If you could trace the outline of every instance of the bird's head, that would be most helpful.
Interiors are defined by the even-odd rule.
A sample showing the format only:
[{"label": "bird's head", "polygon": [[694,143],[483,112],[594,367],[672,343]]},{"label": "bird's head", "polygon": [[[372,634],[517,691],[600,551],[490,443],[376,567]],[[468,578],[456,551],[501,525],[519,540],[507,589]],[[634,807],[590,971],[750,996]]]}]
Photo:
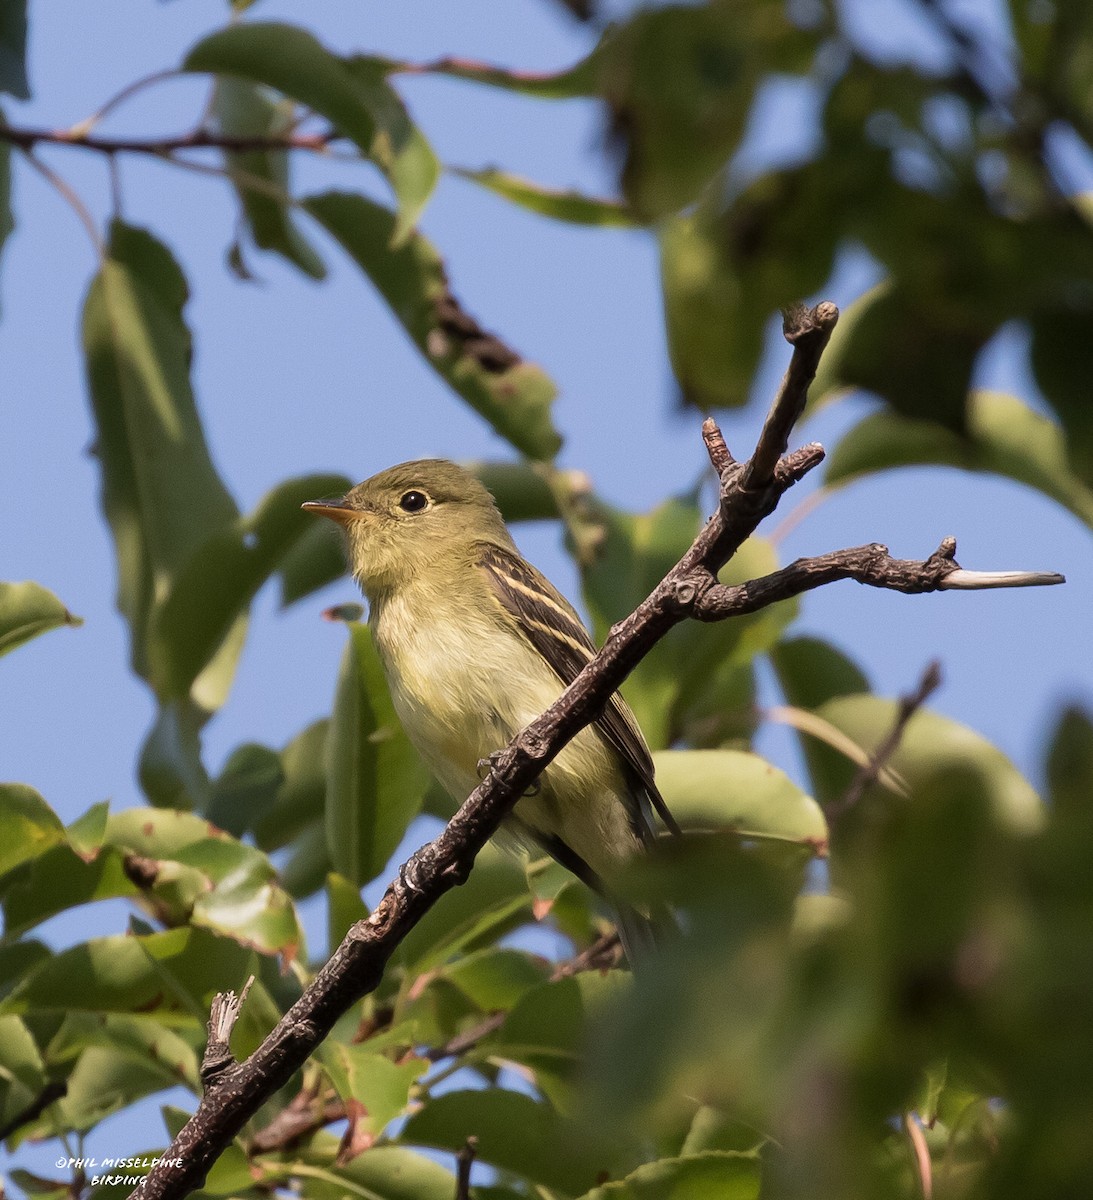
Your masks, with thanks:
[{"label": "bird's head", "polygon": [[342,497],[306,502],[303,509],[336,521],[345,531],[350,569],[371,601],[398,588],[456,554],[470,553],[474,543],[484,540],[508,542],[508,534],[490,492],[476,477],[449,460],[425,459],[392,466],[355,486]]}]

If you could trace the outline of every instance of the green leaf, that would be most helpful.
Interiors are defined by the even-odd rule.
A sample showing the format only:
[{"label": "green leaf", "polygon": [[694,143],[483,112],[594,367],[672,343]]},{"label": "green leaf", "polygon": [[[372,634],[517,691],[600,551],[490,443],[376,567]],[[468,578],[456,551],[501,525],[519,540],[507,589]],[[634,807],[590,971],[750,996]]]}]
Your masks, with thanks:
[{"label": "green leaf", "polygon": [[387,177],[397,202],[398,214],[393,240],[393,246],[401,245],[413,230],[440,177],[441,165],[427,140],[412,120],[399,95],[389,83],[387,77],[389,66],[385,61],[374,57],[354,56],[345,60],[345,66],[361,90],[377,128],[369,154]]},{"label": "green leaf", "polygon": [[212,785],[212,793],[207,815],[211,823],[240,839],[273,809],[278,794],[284,783],[284,774],[280,755],[271,749],[256,743],[248,743],[234,749],[226,762],[223,770]]},{"label": "green leaf", "polygon": [[12,1119],[21,1114],[30,1106],[45,1086],[46,1076],[41,1054],[33,1036],[21,1018],[13,1015],[1,1015],[0,1020],[0,1126],[6,1126]]},{"label": "green leaf", "polygon": [[598,66],[603,50],[603,42],[591,54],[571,67],[559,72],[541,72],[509,70],[486,63],[460,58],[447,58],[425,65],[396,61],[391,61],[389,65],[392,71],[426,72],[460,79],[542,99],[570,99],[592,95],[595,90]]},{"label": "green leaf", "polygon": [[439,176],[439,166],[427,142],[411,122],[399,98],[386,81],[386,65],[369,58],[342,59],[328,51],[307,30],[280,22],[237,24],[213,34],[198,43],[185,58],[184,69],[239,77],[274,88],[327,118],[388,176],[400,210],[391,241],[402,242],[412,229]]},{"label": "green leaf", "polygon": [[0,1005],[2,1012],[22,1014],[29,1010],[146,1013],[169,1025],[204,1024],[213,994],[228,987],[240,988],[250,974],[256,973],[255,954],[233,941],[199,929],[174,929],[163,932],[98,938],[63,951],[42,962]]},{"label": "green leaf", "polygon": [[18,935],[61,912],[69,912],[81,905],[104,899],[137,896],[139,890],[126,874],[124,856],[114,850],[108,850],[87,861],[66,845],[55,845],[4,882],[2,893],[5,935]]},{"label": "green leaf", "polygon": [[415,975],[436,967],[460,951],[466,952],[494,942],[527,919],[531,901],[523,869],[513,855],[488,844],[477,856],[474,868],[465,884],[446,895],[443,902],[433,907],[404,939],[396,952],[396,959]]},{"label": "green leaf", "polygon": [[288,606],[342,577],[346,572],[345,552],[337,530],[330,526],[330,522],[314,522],[312,528],[308,529],[285,555],[279,569],[281,588],[280,601],[283,608]]},{"label": "green leaf", "polygon": [[392,251],[391,244],[396,230],[395,217],[389,210],[358,195],[332,192],[306,199],[305,206],[369,276],[431,365],[499,434],[532,459],[550,459],[562,443],[552,424],[550,410],[556,389],[549,377],[538,367],[521,359],[506,344],[486,332],[461,308],[449,290],[442,262],[435,248],[417,232]]},{"label": "green leaf", "polygon": [[631,983],[625,972],[613,971],[605,973],[585,973],[558,981],[544,982],[523,994],[498,1031],[477,1049],[476,1056],[496,1057],[517,1063],[531,1071],[536,1086],[560,1113],[572,1114],[578,1099],[573,1082],[581,1064],[592,1021],[601,1018],[610,1019],[611,1006]]},{"label": "green leaf", "polygon": [[328,923],[327,928],[327,947],[330,954],[338,946],[352,926],[368,916],[368,911],[361,897],[359,889],[343,877],[333,872],[328,875],[326,882]]},{"label": "green leaf", "polygon": [[[1093,363],[1090,341],[1093,336],[1093,307],[1087,303],[1082,307],[1075,304],[1063,310],[1049,310],[1036,314],[1031,321],[1031,362],[1037,381],[1060,420],[1066,438],[1056,435],[1053,458],[1063,458],[1063,486],[1070,491],[1076,474],[1087,486],[1082,488],[1085,514],[1093,507],[1092,493],[1087,489],[1093,488],[1093,421],[1090,417],[1087,384]],[[1090,524],[1090,515],[1082,515],[1085,521]],[[1071,469],[1065,469],[1067,458]]]},{"label": "green leaf", "polygon": [[359,886],[378,876],[421,807],[428,774],[401,727],[391,703],[381,663],[366,625],[353,624],[340,672],[330,732],[327,804],[327,842],[334,869]]},{"label": "green leaf", "polygon": [[643,1165],[622,1180],[597,1187],[586,1193],[580,1200],[660,1200],[669,1196],[676,1200],[758,1200],[760,1192],[760,1164],[754,1156],[731,1152],[706,1151],[682,1158],[664,1159]]},{"label": "green leaf", "polygon": [[35,858],[65,840],[65,832],[61,821],[38,792],[25,784],[0,784],[0,876],[5,875],[19,865]]},{"label": "green leaf", "polygon": [[[889,767],[905,780],[913,793],[924,787],[931,778],[948,771],[974,776],[988,801],[998,825],[1021,835],[1037,831],[1044,824],[1044,806],[1032,788],[1001,750],[964,725],[924,708],[909,720],[898,747],[889,760]],[[815,713],[871,754],[889,734],[896,719],[898,703],[871,695],[841,696],[818,706]],[[856,769],[844,761],[840,774],[814,778],[813,782],[821,802],[828,803],[842,795]]]},{"label": "green leaf", "polygon": [[[322,261],[300,232],[286,201],[256,186],[249,186],[245,176],[264,181],[289,196],[290,155],[284,151],[252,150],[244,152],[224,152],[227,165],[242,174],[234,175],[232,180],[255,242],[260,248],[275,251],[315,280],[325,278],[326,270]],[[232,77],[218,80],[214,93],[212,115],[221,131],[229,135],[277,136],[290,130],[294,114],[292,105],[271,100],[259,86]]]},{"label": "green leaf", "polygon": [[313,519],[299,507],[305,500],[348,488],[348,480],[338,475],[311,475],[287,481],[266,495],[252,514],[238,518],[199,547],[154,604],[149,617],[149,670],[159,696],[178,700],[188,695],[195,680],[214,658],[246,611],[255,594],[299,538],[309,531]]},{"label": "green leaf", "polygon": [[[128,809],[109,818],[107,842],[154,862],[157,876],[147,886],[166,901],[182,905],[187,919],[195,926],[203,926],[267,953],[279,952],[290,962],[300,950],[302,933],[291,899],[278,884],[275,870],[261,851],[239,842],[192,814],[152,809]],[[196,875],[196,889],[186,883],[185,869]]]},{"label": "green leaf", "polygon": [[20,583],[0,583],[0,656],[47,631],[64,625],[79,626],[83,624],[82,619],[73,615],[53,593],[35,583],[29,581]]},{"label": "green leaf", "polygon": [[660,230],[661,274],[671,362],[685,399],[698,408],[747,404],[772,314],[819,290],[831,273],[838,241],[837,227],[829,224],[818,230],[810,218],[817,204],[832,203],[839,185],[824,161],[761,176],[725,204],[715,190],[692,210],[664,222]]},{"label": "green leaf", "polygon": [[815,42],[791,23],[780,4],[764,3],[715,3],[694,7],[669,6],[657,11],[643,10],[608,35],[597,55],[597,89],[609,108],[613,130],[623,149],[622,188],[635,211],[648,221],[674,212],[693,201],[731,157],[743,137],[756,89],[770,70],[807,72]]},{"label": "green leaf", "polygon": [[390,1122],[407,1110],[413,1085],[432,1067],[429,1059],[412,1057],[397,1063],[363,1045],[338,1045],[337,1050],[342,1057],[351,1096],[362,1104],[365,1110],[364,1120],[368,1131],[377,1137]]},{"label": "green leaf", "polygon": [[779,641],[768,653],[778,677],[779,684],[788,703],[805,708],[813,708],[838,696],[868,692],[870,688],[866,677],[857,664],[832,645],[819,639],[807,637],[796,637]]},{"label": "green leaf", "polygon": [[62,1058],[75,1054],[79,1055],[67,1080],[67,1093],[58,1106],[65,1129],[86,1131],[110,1114],[121,1110],[145,1096],[181,1084],[197,1094],[200,1090],[197,1048],[177,1033],[146,1017],[73,1013],[49,1046],[51,1057]]},{"label": "green leaf", "polygon": [[763,328],[769,312],[757,309],[749,312],[744,307],[743,280],[724,261],[713,226],[700,211],[665,220],[659,231],[661,282],[669,352],[672,368],[684,397],[695,406],[742,407],[748,400],[754,370],[763,348]]},{"label": "green leaf", "polygon": [[547,188],[524,178],[493,168],[474,170],[452,167],[452,173],[462,178],[475,183],[521,207],[540,215],[574,224],[598,227],[633,227],[637,222],[622,202],[586,196],[573,190],[565,191]]},{"label": "green leaf", "polygon": [[465,956],[442,968],[441,976],[461,990],[476,1007],[485,1012],[510,1010],[529,989],[544,983],[549,974],[549,967],[543,960],[534,959],[525,952],[507,948],[490,947]]},{"label": "green leaf", "polygon": [[657,783],[670,809],[683,828],[734,829],[743,835],[804,843],[823,853],[827,843],[827,826],[821,808],[783,772],[755,754],[734,750],[665,750],[655,754]]},{"label": "green leaf", "polygon": [[293,1166],[293,1173],[305,1181],[304,1191],[310,1200],[440,1200],[453,1200],[455,1182],[452,1174],[437,1163],[401,1146],[375,1146],[343,1166],[334,1166],[338,1140],[325,1135],[317,1139]]},{"label": "green leaf", "polygon": [[0,91],[6,92],[21,100],[30,99],[30,91],[26,71],[26,50],[27,28],[26,0],[6,0],[0,7]]},{"label": "green leaf", "polygon": [[236,518],[236,508],[209,459],[189,379],[192,345],[181,313],[188,294],[185,279],[167,249],[146,231],[113,222],[108,255],[91,286],[84,308],[83,333],[90,393],[97,434],[96,452],[102,467],[102,503],[113,532],[118,560],[118,605],[130,624],[133,667],[139,675],[148,678],[147,629],[151,607],[202,544]]},{"label": "green leaf", "polygon": [[828,486],[841,485],[875,472],[901,466],[938,464],[1003,475],[1043,492],[1093,528],[1093,490],[1074,473],[1068,459],[1068,446],[1062,431],[1052,420],[1036,412],[1014,396],[980,390],[969,397],[966,434],[961,435],[940,425],[886,411],[870,414],[844,435],[828,457],[825,482]]},{"label": "green leaf", "polygon": [[142,747],[138,767],[141,787],[152,802],[160,808],[207,809],[211,799],[210,782],[201,757],[201,729],[208,715],[189,700],[167,702],[159,708],[155,721]]},{"label": "green leaf", "polygon": [[280,849],[309,829],[317,828],[321,831],[327,784],[327,747],[329,720],[323,719],[312,724],[290,741],[280,754],[280,766],[283,777],[272,806],[257,822],[253,828],[257,845],[267,852]]},{"label": "green leaf", "polygon": [[618,1157],[617,1152],[605,1161],[609,1148],[601,1144],[590,1146],[577,1136],[577,1131],[562,1121],[550,1106],[522,1094],[500,1089],[481,1091],[455,1091],[433,1098],[408,1120],[400,1137],[405,1142],[458,1153],[470,1135],[478,1137],[477,1159],[536,1183],[569,1194],[578,1194],[593,1184],[602,1170],[609,1168]]}]

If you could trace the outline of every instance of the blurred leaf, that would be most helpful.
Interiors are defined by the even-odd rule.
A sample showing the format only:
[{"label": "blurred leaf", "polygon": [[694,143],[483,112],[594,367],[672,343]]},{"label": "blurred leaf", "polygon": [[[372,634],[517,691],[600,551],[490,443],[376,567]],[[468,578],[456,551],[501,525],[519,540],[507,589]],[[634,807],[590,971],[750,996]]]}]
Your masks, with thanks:
[{"label": "blurred leaf", "polygon": [[593,1183],[601,1171],[615,1166],[614,1155],[604,1161],[609,1148],[602,1143],[590,1147],[575,1136],[576,1131],[563,1122],[550,1106],[519,1093],[500,1089],[481,1091],[456,1091],[433,1097],[407,1121],[400,1138],[405,1142],[458,1153],[470,1135],[478,1137],[477,1159],[541,1185],[569,1194],[578,1194]]},{"label": "blurred leaf", "polygon": [[108,255],[91,286],[84,309],[83,333],[90,393],[97,432],[96,452],[102,468],[102,501],[114,535],[118,560],[118,606],[130,623],[133,668],[146,679],[149,674],[147,629],[151,608],[201,545],[235,519],[237,510],[208,457],[189,379],[192,344],[181,313],[189,292],[184,277],[167,249],[147,232],[115,221],[112,225]]},{"label": "blurred leaf", "polygon": [[82,626],[82,619],[71,614],[54,594],[34,582],[10,583],[0,582],[0,656],[48,630],[65,625]]},{"label": "blurred leaf", "polygon": [[338,475],[317,475],[288,480],[266,495],[252,514],[239,518],[200,546],[152,608],[149,621],[149,667],[159,696],[181,699],[224,642],[260,588],[295,542],[307,532],[313,519],[299,507],[306,500],[335,491],[345,491],[349,481]]},{"label": "blurred leaf", "polygon": [[0,7],[0,91],[9,93],[18,99],[26,100],[31,97],[26,71],[26,50],[27,28],[26,0],[6,0]]},{"label": "blurred leaf", "polygon": [[602,50],[602,42],[591,54],[571,67],[558,72],[543,72],[510,70],[490,64],[462,58],[443,58],[428,64],[414,64],[392,60],[389,65],[392,71],[428,72],[486,85],[542,99],[571,99],[590,95],[594,92],[597,68]]},{"label": "blurred leaf", "polygon": [[450,292],[441,258],[431,244],[417,232],[395,250],[390,249],[395,230],[394,214],[358,195],[331,192],[309,198],[304,207],[334,236],[371,279],[431,365],[501,435],[532,459],[551,459],[562,443],[551,421],[550,408],[557,389],[543,370],[525,361],[496,337],[485,332],[459,305]]},{"label": "blurred leaf", "polygon": [[4,1127],[28,1108],[45,1087],[46,1075],[40,1052],[34,1038],[25,1024],[17,1015],[1,1015],[0,1020],[0,1126]]},{"label": "blurred leaf", "polygon": [[901,466],[938,464],[1003,475],[1041,491],[1093,527],[1093,489],[1084,485],[1069,467],[1067,442],[1058,426],[1011,395],[979,391],[969,397],[967,432],[963,435],[931,422],[916,420],[885,410],[868,416],[844,435],[828,457],[825,482],[829,486],[843,484],[874,472]]},{"label": "blurred leaf", "polygon": [[755,92],[769,70],[807,72],[815,43],[790,22],[782,5],[771,0],[713,0],[702,6],[667,6],[660,10],[643,10],[611,31],[597,54],[597,89],[609,108],[612,132],[623,149],[622,188],[635,211],[647,221],[672,213],[693,201],[732,156],[744,134]]},{"label": "blurred leaf", "polygon": [[327,785],[327,770],[326,761],[329,720],[323,719],[310,725],[288,743],[280,754],[281,783],[271,806],[253,827],[257,846],[268,852],[282,848],[308,828],[321,828]]},{"label": "blurred leaf", "polygon": [[326,883],[327,897],[327,953],[332,954],[354,924],[368,916],[368,910],[361,897],[359,889],[343,877],[333,872],[328,875]]},{"label": "blurred leaf", "polygon": [[525,952],[507,948],[491,947],[463,956],[442,968],[442,976],[457,987],[483,1012],[510,1010],[529,989],[544,983],[549,973],[549,966],[544,960],[534,959]]},{"label": "blurred leaf", "polygon": [[670,1195],[676,1200],[758,1200],[760,1192],[760,1176],[759,1163],[754,1157],[730,1152],[706,1151],[691,1156],[648,1163],[638,1168],[623,1180],[597,1187],[586,1193],[580,1200],[659,1200]]},{"label": "blurred leaf", "polygon": [[299,899],[309,896],[321,889],[327,877],[333,868],[328,847],[324,824],[316,823],[304,831],[293,843],[289,857],[281,869],[281,880],[289,894]]},{"label": "blurred leaf", "polygon": [[626,973],[613,971],[604,973],[584,973],[561,980],[544,982],[526,992],[508,1015],[499,1030],[477,1048],[476,1057],[499,1058],[517,1063],[531,1071],[536,1086],[560,1113],[572,1117],[576,1104],[574,1085],[589,1036],[589,1021],[610,1011],[610,1006],[630,984]]},{"label": "blurred leaf", "polygon": [[16,984],[29,974],[37,965],[50,956],[52,952],[41,942],[33,940],[22,940],[5,944],[0,943],[0,999],[7,996]]},{"label": "blurred leaf", "polygon": [[213,783],[207,816],[212,823],[239,839],[254,828],[273,809],[278,794],[284,783],[284,774],[280,756],[270,748],[254,743],[247,743],[233,750],[221,773]]},{"label": "blurred leaf", "polygon": [[[1052,460],[1060,460],[1062,478],[1060,486],[1068,492],[1078,488],[1082,492],[1084,512],[1079,514],[1086,523],[1092,523],[1090,515],[1093,507],[1093,428],[1089,407],[1088,387],[1089,371],[1093,369],[1093,306],[1087,298],[1084,307],[1075,304],[1064,310],[1046,311],[1036,314],[1030,323],[1032,335],[1031,362],[1037,381],[1059,418],[1065,438],[1053,429]],[[1076,474],[1087,487],[1082,488],[1074,479]],[[1062,500],[1073,510],[1072,504]]]},{"label": "blurred leaf", "polygon": [[153,803],[159,808],[206,809],[211,801],[210,782],[201,757],[201,729],[208,715],[188,700],[168,702],[159,708],[155,721],[141,749],[138,767],[141,788]]},{"label": "blurred leaf", "polygon": [[487,844],[477,857],[474,868],[465,884],[447,894],[443,903],[433,907],[400,943],[394,959],[415,975],[436,967],[460,951],[466,952],[491,943],[529,918],[530,900],[524,873],[513,855]]},{"label": "blurred leaf", "polygon": [[[453,1200],[455,1182],[451,1173],[434,1161],[400,1146],[376,1146],[341,1166],[334,1166],[337,1139],[328,1136],[316,1140],[294,1167],[294,1172],[305,1181],[305,1191],[310,1200],[345,1200],[346,1196],[366,1200]],[[322,1153],[324,1142],[330,1148]]]},{"label": "blurred leaf", "polygon": [[779,684],[788,703],[805,708],[814,708],[834,697],[870,691],[868,681],[856,663],[831,644],[816,638],[801,636],[779,641],[769,652],[769,658],[777,673]]},{"label": "blurred leaf", "polygon": [[341,666],[330,731],[328,784],[326,810],[328,848],[335,870],[360,887],[377,876],[394,852],[421,805],[429,775],[394,714],[381,662],[367,626],[353,623]]},{"label": "blurred leaf", "polygon": [[[11,147],[4,142],[0,147],[0,255],[7,239],[14,230],[14,217],[11,205]],[[0,113],[0,120],[4,119],[2,111]]]},{"label": "blurred leaf", "polygon": [[240,77],[274,88],[327,118],[388,176],[400,208],[392,243],[402,242],[412,229],[438,177],[439,167],[430,147],[410,120],[396,93],[386,81],[386,65],[366,58],[343,59],[327,51],[310,33],[299,27],[273,21],[232,25],[203,39],[186,56],[183,69]]},{"label": "blurred leaf", "polygon": [[[927,780],[947,770],[974,775],[988,798],[995,821],[1012,832],[1027,834],[1038,830],[1044,822],[1044,806],[1030,785],[1001,751],[971,729],[930,710],[921,709],[911,718],[889,764],[917,794]],[[889,735],[896,717],[898,703],[872,696],[840,696],[817,707],[816,712],[870,754]],[[813,781],[820,802],[829,803],[842,795],[856,769],[846,763],[838,776],[818,776]]]},{"label": "blurred leaf", "polygon": [[65,839],[64,828],[60,820],[38,792],[24,784],[0,784],[0,877],[21,864],[37,857]]},{"label": "blurred leaf", "polygon": [[340,1045],[338,1050],[343,1059],[351,1096],[364,1106],[366,1127],[374,1136],[378,1136],[391,1121],[406,1111],[412,1086],[432,1067],[429,1059],[412,1057],[397,1063],[363,1045]]},{"label": "blurred leaf", "polygon": [[451,173],[477,184],[517,205],[540,215],[574,224],[601,227],[632,227],[636,222],[621,202],[586,196],[574,190],[564,191],[547,188],[534,182],[494,168],[475,170],[454,167]]},{"label": "blurred leaf", "polygon": [[657,783],[674,816],[684,828],[732,829],[746,835],[808,844],[822,854],[827,844],[827,825],[820,807],[780,770],[755,754],[732,750],[660,750],[655,757]]},{"label": "blurred leaf", "polygon": [[[769,651],[769,658],[787,704],[799,710],[813,711],[827,701],[840,696],[870,692],[869,682],[856,663],[835,647],[819,639],[798,637],[782,640]],[[810,779],[821,801],[830,801],[834,795],[820,790],[820,781],[840,780],[844,791],[852,776],[852,768],[848,768],[845,754],[819,738],[807,735],[795,725]]]},{"label": "blurred leaf", "polygon": [[105,801],[91,806],[85,813],[70,824],[67,829],[68,840],[73,850],[85,860],[93,857],[101,849],[105,835],[109,813],[109,802]]},{"label": "blurred leaf", "polygon": [[185,1025],[195,1021],[203,1024],[214,993],[227,987],[240,988],[250,974],[255,973],[255,954],[236,942],[199,929],[174,929],[142,935],[116,935],[94,939],[63,951],[43,962],[2,1002],[1,1011],[21,1014],[32,1008],[40,1010],[147,1013],[168,1025]]},{"label": "blurred leaf", "polygon": [[[325,278],[326,270],[322,261],[300,232],[287,204],[260,188],[247,186],[246,178],[237,177],[232,180],[256,245],[277,252],[315,280]],[[293,106],[272,101],[259,86],[233,78],[221,78],[215,86],[212,116],[224,134],[272,136],[288,133],[294,116]],[[225,152],[225,158],[229,167],[268,183],[288,196],[289,192],[289,154],[284,151],[253,150],[244,152]]]},{"label": "blurred leaf", "polygon": [[200,1090],[197,1053],[194,1047],[177,1033],[148,1018],[113,1014],[87,1019],[84,1014],[75,1013],[49,1048],[52,1056],[80,1053],[67,1081],[68,1089],[58,1108],[65,1128],[83,1131],[146,1095],[181,1084],[196,1093]]},{"label": "blurred leaf", "polygon": [[398,213],[393,241],[394,247],[402,244],[413,230],[439,179],[441,166],[427,140],[412,120],[399,95],[387,80],[389,65],[384,61],[375,57],[353,56],[344,60],[346,68],[352,76],[366,101],[376,126],[370,155],[387,177],[397,201]]},{"label": "blurred leaf", "polygon": [[345,553],[337,530],[331,527],[329,522],[314,522],[312,527],[306,530],[283,557],[279,569],[281,584],[281,606],[286,607],[342,577],[346,572]]},{"label": "blurred leaf", "polygon": [[818,204],[834,206],[841,180],[825,159],[805,166],[760,176],[726,203],[715,192],[689,211],[663,223],[660,230],[661,274],[670,358],[685,401],[698,408],[746,405],[772,315],[818,290],[831,273],[838,241],[837,227],[829,224],[818,230],[810,217]]},{"label": "blurred leaf", "polygon": [[126,874],[123,855],[115,851],[100,852],[90,861],[85,861],[66,845],[56,845],[3,882],[2,893],[5,935],[18,935],[61,912],[69,912],[81,905],[103,899],[136,896],[139,890]]}]

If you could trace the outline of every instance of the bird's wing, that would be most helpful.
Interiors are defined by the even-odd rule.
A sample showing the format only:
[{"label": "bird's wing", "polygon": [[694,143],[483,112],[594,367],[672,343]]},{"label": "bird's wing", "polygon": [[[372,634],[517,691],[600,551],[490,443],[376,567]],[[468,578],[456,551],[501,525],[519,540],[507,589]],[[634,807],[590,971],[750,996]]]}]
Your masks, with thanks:
[{"label": "bird's wing", "polygon": [[[518,555],[494,543],[480,543],[477,563],[484,572],[494,595],[565,685],[570,684],[597,651],[576,611],[542,574]],[[678,828],[655,784],[652,758],[632,711],[616,691],[595,724],[604,738],[620,755],[627,771],[671,830],[678,833]],[[644,813],[639,815],[640,835],[647,839],[650,832]]]}]

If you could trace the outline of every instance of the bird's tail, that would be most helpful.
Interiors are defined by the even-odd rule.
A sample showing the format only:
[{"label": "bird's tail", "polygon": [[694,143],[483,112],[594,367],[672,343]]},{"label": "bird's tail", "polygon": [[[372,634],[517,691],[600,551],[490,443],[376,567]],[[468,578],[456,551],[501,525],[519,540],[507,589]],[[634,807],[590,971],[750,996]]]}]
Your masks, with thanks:
[{"label": "bird's tail", "polygon": [[626,957],[634,974],[643,971],[665,946],[680,936],[678,923],[667,908],[661,907],[647,914],[639,911],[631,905],[615,901],[616,921],[619,935]]}]

